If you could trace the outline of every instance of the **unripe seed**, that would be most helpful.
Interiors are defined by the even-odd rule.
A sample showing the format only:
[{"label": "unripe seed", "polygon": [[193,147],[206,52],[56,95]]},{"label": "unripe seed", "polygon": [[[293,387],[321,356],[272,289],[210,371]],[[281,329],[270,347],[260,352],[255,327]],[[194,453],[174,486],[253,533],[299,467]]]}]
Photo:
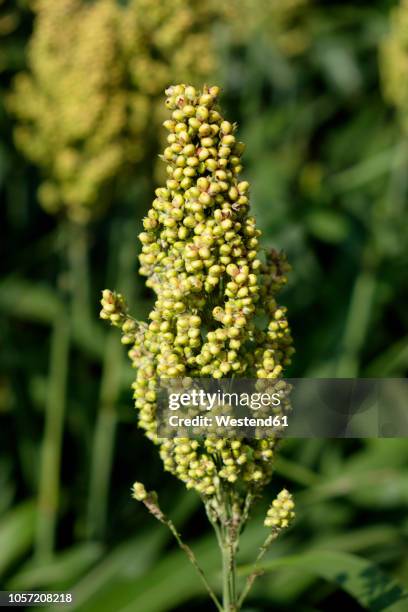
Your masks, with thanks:
[{"label": "unripe seed", "polygon": [[[209,112],[206,106],[202,105],[200,106],[198,106],[196,110],[196,117],[201,121],[205,121],[207,120],[209,116]],[[200,98],[200,102],[201,104],[201,100]]]},{"label": "unripe seed", "polygon": [[214,144],[214,139],[211,137],[210,137],[206,136],[208,137],[204,137],[201,139],[201,143],[202,147],[209,148]]}]

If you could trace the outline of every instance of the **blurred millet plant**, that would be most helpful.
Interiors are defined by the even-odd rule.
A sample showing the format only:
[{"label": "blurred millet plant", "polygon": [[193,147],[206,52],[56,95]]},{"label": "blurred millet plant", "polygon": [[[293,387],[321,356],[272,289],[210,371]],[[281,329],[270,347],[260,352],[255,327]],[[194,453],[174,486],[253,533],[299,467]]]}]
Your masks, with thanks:
[{"label": "blurred millet plant", "polygon": [[151,126],[162,122],[156,99],[168,81],[176,76],[190,80],[208,78],[215,66],[209,30],[213,12],[194,0],[179,0],[169,3],[164,0],[132,0],[124,7],[114,0],[98,0],[94,2],[79,0],[36,0],[34,31],[28,47],[28,71],[17,76],[13,92],[9,99],[9,107],[18,119],[15,135],[16,143],[26,156],[41,168],[44,177],[39,190],[39,199],[46,210],[53,213],[62,212],[76,222],[84,223],[101,211],[112,198],[111,187],[129,166],[143,160],[151,151],[149,146]]},{"label": "blurred millet plant", "polygon": [[124,148],[120,138],[126,122],[126,96],[123,88],[124,70],[118,47],[119,14],[115,3],[109,0],[87,5],[77,0],[62,0],[58,2],[40,0],[34,5],[36,16],[34,30],[28,49],[28,71],[16,76],[14,92],[10,98],[9,105],[20,121],[15,130],[16,143],[25,154],[42,169],[44,177],[39,190],[39,199],[46,210],[53,213],[62,211],[75,221],[86,222],[105,185],[117,172],[124,158]]},{"label": "blurred millet plant", "polygon": [[[257,574],[256,569],[238,595],[236,575],[236,559],[240,534],[246,523],[253,503],[271,478],[278,442],[277,438],[257,439],[229,439],[210,435],[200,440],[183,438],[163,439],[157,436],[156,389],[159,378],[196,377],[239,377],[275,379],[281,376],[294,351],[285,308],[277,304],[276,295],[285,283],[289,268],[284,255],[273,250],[262,256],[259,245],[260,231],[249,211],[249,182],[240,179],[244,146],[235,136],[237,126],[224,119],[217,106],[219,87],[205,87],[201,92],[191,86],[177,85],[167,88],[166,106],[172,114],[163,124],[169,133],[162,159],[168,165],[166,186],[157,189],[153,205],[143,222],[141,264],[141,274],[147,277],[147,285],[155,293],[155,303],[147,323],[137,321],[129,314],[124,297],[109,290],[103,291],[101,317],[122,330],[122,342],[130,347],[129,356],[137,372],[133,388],[140,426],[158,447],[165,468],[200,495],[220,546],[223,563],[223,599],[219,601],[200,568],[194,555],[160,507],[155,492],[147,492],[143,484],[138,482],[133,485],[133,497],[144,503],[156,518],[168,526],[198,572],[218,610],[239,610]],[[284,489],[273,502],[265,520],[268,534],[258,556],[259,561],[279,533],[288,526],[294,517],[292,496]]]}]

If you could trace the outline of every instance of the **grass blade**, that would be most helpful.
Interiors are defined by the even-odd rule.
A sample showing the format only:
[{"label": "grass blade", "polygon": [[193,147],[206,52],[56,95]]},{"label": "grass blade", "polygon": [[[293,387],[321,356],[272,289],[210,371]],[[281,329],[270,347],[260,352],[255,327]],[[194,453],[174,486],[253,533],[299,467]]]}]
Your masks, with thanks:
[{"label": "grass blade", "polygon": [[[371,562],[357,556],[342,552],[322,551],[317,551],[298,555],[274,559],[265,563],[261,564],[261,569],[268,572],[283,568],[294,568],[302,572],[311,574],[336,584],[349,594],[365,608],[373,612],[406,612],[408,605],[408,592],[392,578],[383,573],[378,567]],[[253,565],[240,568],[240,575],[248,575],[254,570]]]},{"label": "grass blade", "polygon": [[29,501],[21,504],[8,512],[0,521],[0,577],[8,568],[8,567],[29,550],[32,544],[34,535],[36,509],[33,501]]}]

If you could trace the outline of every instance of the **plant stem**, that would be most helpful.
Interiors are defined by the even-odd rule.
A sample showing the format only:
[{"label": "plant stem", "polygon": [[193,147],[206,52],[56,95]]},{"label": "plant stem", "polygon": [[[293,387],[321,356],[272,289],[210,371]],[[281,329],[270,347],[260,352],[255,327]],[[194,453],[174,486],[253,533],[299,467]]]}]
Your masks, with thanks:
[{"label": "plant stem", "polygon": [[70,222],[67,228],[68,240],[68,245],[67,243],[70,272],[70,287],[72,299],[71,304],[72,317],[76,323],[82,327],[89,325],[90,319],[90,299],[89,292],[91,284],[90,280],[88,254],[88,239],[86,227],[78,223]]},{"label": "plant stem", "polygon": [[112,329],[108,333],[104,355],[103,372],[101,384],[99,410],[95,427],[92,452],[90,482],[88,505],[88,520],[87,529],[88,537],[102,539],[104,535],[106,524],[109,490],[113,459],[117,418],[116,405],[120,391],[120,384],[123,359],[123,348],[117,340],[116,330]]},{"label": "plant stem", "polygon": [[278,535],[277,531],[272,531],[266,539],[260,548],[258,555],[255,562],[255,568],[253,572],[248,576],[246,583],[238,601],[238,610],[241,607],[248,594],[252,587],[254,582],[258,576],[262,574],[262,571],[259,567],[259,563],[262,559],[269,548],[272,542],[276,539]]},{"label": "plant stem", "polygon": [[163,515],[163,519],[162,522],[169,528],[171,532],[174,536],[179,546],[186,554],[189,560],[195,569],[199,576],[202,582],[205,587],[207,592],[219,611],[224,612],[230,608],[225,608],[225,601],[223,608],[208,582],[206,577],[201,567],[200,567],[192,549],[186,544],[183,542],[177,530],[172,521]]},{"label": "plant stem", "polygon": [[[55,537],[60,491],[60,473],[64,420],[66,405],[66,396],[69,366],[70,336],[70,328],[68,298],[62,281],[63,274],[58,278],[61,303],[53,321],[50,354],[50,363],[45,410],[45,423],[44,434],[41,451],[38,502],[38,513],[36,531],[35,555],[38,560],[47,561],[51,559],[55,548]],[[73,228],[64,223],[60,228],[61,249],[62,253],[60,268],[64,269],[74,240]]]},{"label": "plant stem", "polygon": [[187,556],[199,576],[201,581],[210,597],[219,611],[220,612],[224,612],[224,609],[218,599],[210,585],[192,550],[188,545],[184,543],[174,524],[163,512],[158,504],[157,495],[155,492],[150,492],[141,500],[147,509],[157,520],[168,528],[175,538],[180,548]]},{"label": "plant stem", "polygon": [[223,583],[223,607],[225,612],[229,612],[233,610],[232,605],[232,596],[231,573],[231,566],[230,549],[228,543],[225,542],[222,548],[222,561]]},{"label": "plant stem", "polygon": [[223,605],[225,612],[235,612],[238,610],[237,603],[236,580],[236,554],[238,542],[239,530],[239,524],[236,524],[233,514],[230,493],[227,489],[222,489],[221,495],[223,510],[223,516],[221,522],[221,526],[219,542],[221,550],[222,559],[223,591]]},{"label": "plant stem", "polygon": [[63,425],[65,411],[69,353],[69,334],[68,319],[65,308],[63,305],[53,324],[50,357],[50,368],[45,416],[45,431],[42,445],[38,502],[38,517],[36,535],[36,558],[43,560],[50,559],[53,553],[55,544],[55,535],[59,498],[59,486]]}]

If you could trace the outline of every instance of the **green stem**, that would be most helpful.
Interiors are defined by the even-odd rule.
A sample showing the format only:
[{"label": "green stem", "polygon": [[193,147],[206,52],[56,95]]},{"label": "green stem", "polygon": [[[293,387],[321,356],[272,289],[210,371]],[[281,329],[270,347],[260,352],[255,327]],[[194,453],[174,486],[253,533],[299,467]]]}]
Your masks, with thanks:
[{"label": "green stem", "polygon": [[[46,561],[51,559],[55,548],[56,530],[60,492],[60,479],[61,459],[69,364],[70,338],[69,310],[67,293],[62,280],[64,276],[61,272],[58,286],[61,302],[53,322],[50,353],[50,366],[47,389],[47,396],[45,408],[45,419],[44,434],[41,451],[39,484],[38,489],[38,511],[35,542],[35,555],[38,560]],[[60,229],[61,268],[64,272],[67,259],[67,255],[72,248],[73,234],[71,229],[64,223]]]},{"label": "green stem", "polygon": [[223,515],[221,520],[220,541],[220,545],[222,558],[223,594],[223,605],[225,612],[235,612],[238,610],[237,603],[236,578],[236,554],[238,542],[239,530],[239,524],[235,524],[230,493],[228,489],[223,488],[221,491],[221,502],[223,509]]},{"label": "green stem", "polygon": [[236,555],[237,543],[236,536],[230,528],[227,528],[222,550],[223,570],[223,587],[224,609],[227,612],[236,612],[238,609],[237,600],[236,577]]},{"label": "green stem", "polygon": [[221,612],[229,609],[225,607],[225,602],[224,605],[224,609],[221,605],[212,589],[207,580],[203,570],[199,565],[197,560],[192,549],[188,545],[183,542],[176,528],[170,519],[164,516],[163,519],[164,524],[168,527],[175,538],[179,546],[186,554],[189,560],[193,566],[200,578],[207,592],[217,608]]},{"label": "green stem", "polygon": [[45,429],[41,453],[38,505],[38,514],[36,534],[36,557],[42,560],[51,558],[55,545],[55,533],[59,500],[61,455],[66,396],[70,340],[69,335],[68,318],[64,306],[60,311],[54,322],[51,341],[50,364],[47,399],[45,411]]},{"label": "green stem", "polygon": [[95,427],[91,463],[90,485],[88,503],[88,516],[87,531],[90,538],[102,539],[105,531],[107,517],[109,493],[109,485],[112,469],[117,419],[116,406],[120,391],[121,369],[123,361],[123,348],[118,340],[117,331],[113,328],[108,333],[104,357],[98,417]]},{"label": "green stem", "polygon": [[90,301],[89,290],[91,286],[88,261],[88,240],[86,228],[82,225],[75,223],[70,223],[67,229],[68,237],[68,254],[70,269],[70,287],[72,299],[71,307],[72,311],[72,316],[77,325],[84,327],[90,323]]},{"label": "green stem", "polygon": [[252,494],[248,494],[245,502],[243,514],[240,520],[233,516],[230,495],[228,490],[220,486],[218,501],[218,510],[214,511],[211,506],[205,503],[205,507],[208,518],[214,529],[221,554],[222,562],[222,576],[223,608],[224,612],[236,612],[240,609],[237,604],[236,573],[236,554],[238,546],[239,535],[248,517],[249,510],[252,500]]},{"label": "green stem", "polygon": [[225,612],[230,612],[231,608],[231,596],[230,573],[230,550],[227,542],[224,542],[221,550],[222,556],[222,563],[223,585],[223,607]]},{"label": "green stem", "polygon": [[194,553],[188,545],[184,543],[177,529],[172,521],[166,516],[158,505],[157,494],[154,492],[149,492],[142,501],[145,506],[154,517],[168,528],[175,538],[180,548],[187,556],[200,578],[207,592],[217,608],[221,612],[225,612],[222,606],[207,580],[204,572],[200,566]]},{"label": "green stem", "polygon": [[272,543],[278,536],[278,532],[274,532],[272,531],[266,539],[260,548],[258,555],[255,562],[254,570],[247,579],[246,583],[238,601],[238,609],[240,609],[243,603],[250,591],[257,577],[262,574],[262,570],[259,568],[259,564],[262,559]]}]

